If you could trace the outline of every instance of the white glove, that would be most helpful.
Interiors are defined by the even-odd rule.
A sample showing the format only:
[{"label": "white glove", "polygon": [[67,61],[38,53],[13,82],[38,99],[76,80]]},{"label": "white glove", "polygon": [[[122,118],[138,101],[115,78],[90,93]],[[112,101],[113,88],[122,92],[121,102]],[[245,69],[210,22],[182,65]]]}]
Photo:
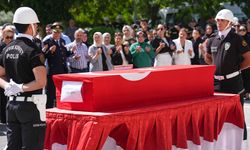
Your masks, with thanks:
[{"label": "white glove", "polygon": [[11,89],[11,85],[9,82],[4,88],[5,91],[4,92],[5,95],[8,96],[16,96],[15,92]]},{"label": "white glove", "polygon": [[11,78],[10,83],[9,82],[5,88],[5,92],[3,93],[7,96],[16,96],[23,92],[24,92],[22,87],[23,85],[24,84],[19,84],[15,83]]},{"label": "white glove", "polygon": [[4,88],[5,91],[9,90],[11,87],[10,83],[7,83],[7,84]]}]

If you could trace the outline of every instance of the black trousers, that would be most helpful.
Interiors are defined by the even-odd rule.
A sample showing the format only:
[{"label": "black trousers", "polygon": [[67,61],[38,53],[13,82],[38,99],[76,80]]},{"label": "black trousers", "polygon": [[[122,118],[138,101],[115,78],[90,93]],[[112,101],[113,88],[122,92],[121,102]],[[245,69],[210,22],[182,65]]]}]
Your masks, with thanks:
[{"label": "black trousers", "polygon": [[242,75],[245,91],[246,93],[250,92],[250,68],[248,68],[243,70],[242,71]]},{"label": "black trousers", "polygon": [[[244,108],[244,93],[243,93],[241,94],[240,95],[240,101],[241,103],[244,116],[245,119]],[[244,127],[243,140],[246,140],[247,138],[247,128],[246,123],[244,118]]]},{"label": "black trousers", "polygon": [[54,83],[52,79],[52,75],[48,75],[47,78],[47,82],[46,91],[47,99],[46,108],[51,108],[55,107],[56,94],[55,87]]},{"label": "black trousers", "polygon": [[36,106],[33,102],[23,102],[9,101],[7,104],[6,110],[7,114],[7,139],[8,143],[7,146],[7,150],[43,150],[44,141],[45,135],[46,123],[40,120],[40,117],[39,112]]},{"label": "black trousers", "polygon": [[1,119],[0,117],[1,123],[6,123],[6,110],[7,98],[4,94],[4,89],[0,88],[0,102],[1,108],[0,106],[1,112],[0,110],[1,114],[1,117],[0,115]]}]

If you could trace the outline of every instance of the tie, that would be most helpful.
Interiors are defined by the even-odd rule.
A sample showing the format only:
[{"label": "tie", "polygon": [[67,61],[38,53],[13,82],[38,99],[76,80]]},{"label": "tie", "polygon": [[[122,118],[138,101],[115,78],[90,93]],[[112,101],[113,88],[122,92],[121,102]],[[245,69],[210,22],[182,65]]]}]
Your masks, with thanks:
[{"label": "tie", "polygon": [[221,35],[221,40],[223,40],[224,39],[224,35]]}]

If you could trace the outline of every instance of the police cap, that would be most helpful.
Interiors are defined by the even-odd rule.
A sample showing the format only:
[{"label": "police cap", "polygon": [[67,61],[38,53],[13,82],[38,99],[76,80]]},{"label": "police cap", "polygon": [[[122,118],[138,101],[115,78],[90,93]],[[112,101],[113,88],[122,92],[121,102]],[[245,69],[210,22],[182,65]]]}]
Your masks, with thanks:
[{"label": "police cap", "polygon": [[56,22],[57,23],[53,23],[51,27],[52,31],[55,32],[62,32],[63,31],[63,27],[60,23]]}]

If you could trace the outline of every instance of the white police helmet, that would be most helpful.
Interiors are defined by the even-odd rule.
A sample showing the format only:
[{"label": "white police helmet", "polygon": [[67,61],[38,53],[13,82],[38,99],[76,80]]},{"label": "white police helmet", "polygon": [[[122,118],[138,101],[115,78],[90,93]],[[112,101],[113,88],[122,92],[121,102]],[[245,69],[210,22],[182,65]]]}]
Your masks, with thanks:
[{"label": "white police helmet", "polygon": [[230,22],[234,23],[234,16],[232,12],[233,11],[231,11],[227,9],[223,9],[219,11],[216,16],[215,20],[219,19],[228,20]]},{"label": "white police helmet", "polygon": [[21,7],[19,8],[15,11],[13,19],[13,23],[24,24],[28,24],[39,23],[39,21],[37,15],[33,9],[28,7]]}]

